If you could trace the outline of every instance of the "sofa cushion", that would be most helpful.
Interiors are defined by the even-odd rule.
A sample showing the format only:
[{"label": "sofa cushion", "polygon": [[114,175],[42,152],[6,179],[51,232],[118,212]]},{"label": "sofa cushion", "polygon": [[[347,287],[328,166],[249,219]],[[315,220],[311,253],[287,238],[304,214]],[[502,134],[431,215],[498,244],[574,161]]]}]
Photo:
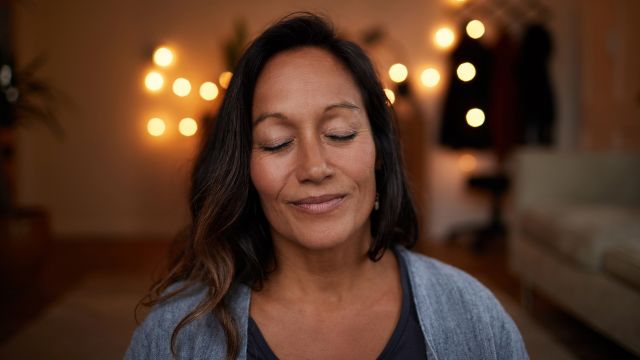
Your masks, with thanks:
[{"label": "sofa cushion", "polygon": [[603,256],[603,270],[611,275],[640,290],[640,237],[638,237],[636,243],[632,244],[619,244],[611,246],[610,248],[606,250]]},{"label": "sofa cushion", "polygon": [[520,229],[526,237],[549,247],[578,265],[588,269],[597,270],[601,268],[604,251],[615,244],[635,243],[640,239],[640,208],[627,208],[614,206],[586,204],[582,205],[545,203],[530,207],[522,212],[519,225]]}]

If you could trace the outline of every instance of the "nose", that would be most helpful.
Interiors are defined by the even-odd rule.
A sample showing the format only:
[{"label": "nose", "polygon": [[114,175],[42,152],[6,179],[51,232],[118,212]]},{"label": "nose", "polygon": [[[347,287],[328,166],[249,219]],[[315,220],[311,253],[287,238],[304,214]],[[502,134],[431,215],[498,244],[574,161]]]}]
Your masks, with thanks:
[{"label": "nose", "polygon": [[327,157],[320,140],[316,139],[307,139],[299,142],[298,151],[297,177],[300,182],[320,183],[333,175],[334,171]]}]

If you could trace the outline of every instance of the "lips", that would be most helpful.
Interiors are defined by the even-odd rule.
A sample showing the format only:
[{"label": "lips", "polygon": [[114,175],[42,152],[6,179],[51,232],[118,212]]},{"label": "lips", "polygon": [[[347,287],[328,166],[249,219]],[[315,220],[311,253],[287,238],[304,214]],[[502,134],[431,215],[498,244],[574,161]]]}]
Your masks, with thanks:
[{"label": "lips", "polygon": [[339,206],[343,201],[346,195],[342,194],[328,194],[324,195],[315,197],[309,197],[294,201],[289,202],[297,209],[307,213],[316,214],[320,214],[329,212],[333,210]]}]

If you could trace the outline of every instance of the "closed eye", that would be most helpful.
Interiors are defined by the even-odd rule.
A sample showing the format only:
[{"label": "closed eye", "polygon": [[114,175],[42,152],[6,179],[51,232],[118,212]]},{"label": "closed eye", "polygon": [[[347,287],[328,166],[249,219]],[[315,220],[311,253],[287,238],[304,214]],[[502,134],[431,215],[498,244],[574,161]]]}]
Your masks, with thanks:
[{"label": "closed eye", "polygon": [[338,141],[347,141],[351,140],[355,138],[357,134],[357,132],[352,132],[354,133],[346,134],[330,134],[325,136],[331,140]]},{"label": "closed eye", "polygon": [[293,141],[294,140],[289,140],[279,144],[273,145],[263,145],[261,146],[262,150],[269,152],[277,152],[283,150],[290,145]]}]

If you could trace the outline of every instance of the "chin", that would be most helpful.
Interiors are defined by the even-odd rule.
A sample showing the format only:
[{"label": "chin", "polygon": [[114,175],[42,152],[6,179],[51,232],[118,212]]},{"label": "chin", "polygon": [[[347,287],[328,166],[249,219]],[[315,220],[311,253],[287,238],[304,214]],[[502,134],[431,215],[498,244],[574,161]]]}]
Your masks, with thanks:
[{"label": "chin", "polygon": [[315,236],[310,237],[298,238],[295,241],[297,245],[307,250],[316,251],[323,251],[338,248],[347,243],[347,240],[342,238],[327,238]]},{"label": "chin", "polygon": [[370,241],[370,236],[367,238],[351,231],[347,231],[337,226],[318,228],[313,226],[309,226],[293,235],[293,236],[289,238],[299,246],[308,250],[321,251],[336,249],[348,245],[358,245],[353,242],[360,241]]}]

